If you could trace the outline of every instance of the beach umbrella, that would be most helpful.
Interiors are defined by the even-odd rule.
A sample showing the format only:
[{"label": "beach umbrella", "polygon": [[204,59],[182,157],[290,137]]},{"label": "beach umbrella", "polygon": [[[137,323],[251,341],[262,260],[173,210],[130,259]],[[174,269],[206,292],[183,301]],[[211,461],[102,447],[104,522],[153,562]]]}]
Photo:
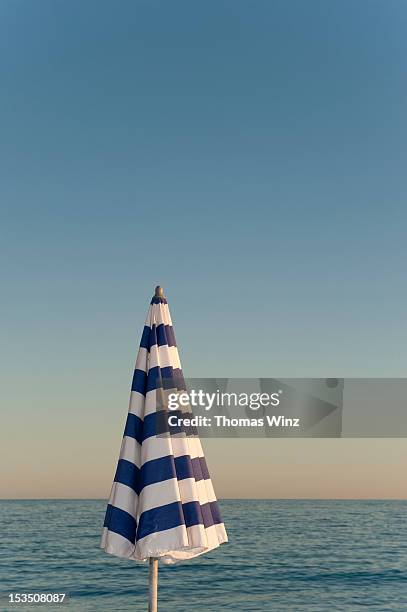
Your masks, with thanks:
[{"label": "beach umbrella", "polygon": [[150,305],[140,344],[133,377],[128,414],[117,467],[106,512],[101,542],[101,546],[107,553],[136,561],[149,561],[149,611],[157,611],[157,591],[158,559],[167,564],[190,559],[215,548],[228,540],[206,464],[199,437],[178,429],[174,432],[160,428],[161,416],[168,416],[166,398],[169,391],[185,389],[175,337],[167,301],[161,287],[157,287]]}]

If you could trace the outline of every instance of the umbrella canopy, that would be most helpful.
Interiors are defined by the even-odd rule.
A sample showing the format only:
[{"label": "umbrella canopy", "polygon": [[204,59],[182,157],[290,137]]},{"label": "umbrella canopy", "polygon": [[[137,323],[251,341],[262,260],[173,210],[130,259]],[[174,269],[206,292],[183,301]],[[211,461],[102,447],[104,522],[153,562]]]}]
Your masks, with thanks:
[{"label": "umbrella canopy", "polygon": [[165,409],[162,403],[163,388],[184,389],[181,366],[168,305],[161,288],[157,287],[155,295],[151,301],[136,362],[132,385],[129,409],[117,468],[106,513],[101,542],[101,546],[107,553],[139,561],[154,557],[165,563],[172,563],[194,557],[211,550],[227,541],[227,535],[220,513],[199,438],[195,435],[163,435],[156,431],[157,411]]}]

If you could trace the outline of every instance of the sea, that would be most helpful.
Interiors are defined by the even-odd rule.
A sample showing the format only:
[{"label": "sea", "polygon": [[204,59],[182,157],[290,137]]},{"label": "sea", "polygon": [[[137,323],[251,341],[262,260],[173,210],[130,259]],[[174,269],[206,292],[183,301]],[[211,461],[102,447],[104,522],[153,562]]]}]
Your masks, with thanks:
[{"label": "sea", "polygon": [[[221,508],[230,541],[216,550],[190,561],[159,568],[159,612],[278,611],[294,611],[320,612],[371,610],[407,610],[407,501],[265,500],[223,500]],[[86,612],[147,611],[148,566],[144,564],[107,555],[98,547],[106,505],[105,500],[0,500],[0,610],[53,610]],[[9,603],[11,593],[67,593],[63,604],[29,605]]]}]

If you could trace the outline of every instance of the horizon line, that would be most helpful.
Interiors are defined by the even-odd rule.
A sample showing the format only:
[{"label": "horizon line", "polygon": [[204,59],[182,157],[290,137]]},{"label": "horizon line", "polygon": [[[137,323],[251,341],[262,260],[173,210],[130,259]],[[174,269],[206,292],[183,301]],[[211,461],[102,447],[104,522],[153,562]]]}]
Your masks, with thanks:
[{"label": "horizon line", "polygon": [[[277,497],[269,497],[265,498],[259,497],[220,497],[217,501],[407,501],[407,497],[402,498],[398,497],[331,497],[327,498],[321,497],[291,497],[287,498]],[[0,502],[3,501],[102,501],[107,502],[109,498],[99,497],[39,497],[35,498],[31,497],[27,498],[4,498],[0,497]]]}]

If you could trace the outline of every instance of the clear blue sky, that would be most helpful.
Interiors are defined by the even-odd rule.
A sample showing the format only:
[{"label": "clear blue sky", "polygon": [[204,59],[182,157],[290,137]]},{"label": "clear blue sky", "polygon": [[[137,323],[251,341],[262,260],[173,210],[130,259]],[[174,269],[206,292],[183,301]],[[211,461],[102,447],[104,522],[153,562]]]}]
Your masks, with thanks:
[{"label": "clear blue sky", "polygon": [[405,375],[406,333],[406,302],[407,4],[401,1],[213,1],[205,2],[0,0],[0,179],[2,272],[2,370],[7,411],[20,415],[22,425],[28,416],[71,411],[126,410],[131,373],[148,304],[155,284],[163,284],[169,300],[186,375],[385,376]]},{"label": "clear blue sky", "polygon": [[407,5],[402,2],[231,1],[196,2],[1,0],[0,5],[1,136],[0,141],[0,181],[3,282],[2,301],[7,369],[18,367],[18,376],[34,377],[36,369],[51,376],[85,363],[90,354],[103,379],[118,366],[122,372],[135,350],[150,295],[156,282],[166,288],[187,373],[267,374],[271,368],[288,375],[330,372],[349,374],[404,374],[406,337],[405,314],[406,291]]}]

